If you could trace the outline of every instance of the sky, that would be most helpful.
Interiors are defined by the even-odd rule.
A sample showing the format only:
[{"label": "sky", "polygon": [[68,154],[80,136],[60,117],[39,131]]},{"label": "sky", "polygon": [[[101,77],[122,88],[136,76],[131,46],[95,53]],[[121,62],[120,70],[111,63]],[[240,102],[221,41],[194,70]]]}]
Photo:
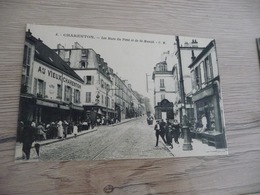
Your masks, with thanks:
[{"label": "sky", "polygon": [[[161,53],[169,51],[172,53],[174,52],[175,35],[165,35],[141,33],[132,32],[114,31],[80,28],[55,26],[35,25],[29,24],[26,29],[31,31],[33,36],[40,39],[48,46],[52,49],[56,49],[59,43],[67,48],[71,48],[75,41],[85,48],[90,48],[94,49],[96,53],[100,54],[109,67],[113,68],[114,72],[118,74],[123,80],[127,80],[132,85],[132,89],[149,98],[153,105],[153,88],[152,75],[153,69],[157,63],[163,61]],[[209,43],[210,39],[197,39],[199,43],[199,46],[204,47]],[[191,43],[192,37],[180,37],[180,45],[187,41]],[[146,87],[146,74],[148,74],[148,84],[149,88],[148,93]]]}]

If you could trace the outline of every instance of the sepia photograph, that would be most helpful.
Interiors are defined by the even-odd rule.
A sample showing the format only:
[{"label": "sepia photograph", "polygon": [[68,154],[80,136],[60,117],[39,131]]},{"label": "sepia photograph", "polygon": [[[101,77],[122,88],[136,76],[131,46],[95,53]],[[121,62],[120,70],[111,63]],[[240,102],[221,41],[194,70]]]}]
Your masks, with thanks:
[{"label": "sepia photograph", "polygon": [[16,162],[56,161],[71,160],[103,160],[169,158],[200,156],[228,155],[225,131],[224,109],[221,88],[221,76],[218,69],[217,44],[214,38],[201,38],[176,35],[167,35],[80,28],[27,24],[25,34],[24,53],[22,63],[21,85],[15,157]]}]

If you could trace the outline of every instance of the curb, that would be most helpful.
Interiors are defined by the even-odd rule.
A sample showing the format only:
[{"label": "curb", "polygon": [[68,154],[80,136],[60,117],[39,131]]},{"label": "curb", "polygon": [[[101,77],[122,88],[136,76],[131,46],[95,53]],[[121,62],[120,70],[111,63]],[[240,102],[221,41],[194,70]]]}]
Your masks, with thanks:
[{"label": "curb", "polygon": [[138,119],[140,118],[134,118],[130,119],[126,121],[122,121],[122,122],[110,125],[108,126],[115,126],[123,124],[134,120]]},{"label": "curb", "polygon": [[[49,141],[50,142],[42,143],[38,142],[40,145],[41,146],[47,145],[58,142],[64,141],[75,137],[73,136],[69,136],[71,137],[67,137],[66,139],[57,139]],[[87,131],[77,135],[78,136],[84,135],[98,130],[98,128],[95,128],[90,130],[85,130]],[[31,147],[34,148],[34,145]]]}]

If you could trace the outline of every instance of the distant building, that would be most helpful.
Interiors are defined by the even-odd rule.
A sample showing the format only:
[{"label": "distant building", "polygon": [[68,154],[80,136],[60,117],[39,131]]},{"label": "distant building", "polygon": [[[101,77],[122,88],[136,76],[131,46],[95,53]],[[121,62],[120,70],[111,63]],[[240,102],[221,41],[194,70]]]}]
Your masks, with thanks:
[{"label": "distant building", "polygon": [[125,80],[122,80],[117,74],[113,74],[114,81],[115,85],[115,90],[114,94],[115,98],[115,104],[117,112],[117,115],[119,119],[120,120],[129,118],[134,117],[135,108],[137,104],[137,100],[132,89],[130,84]]},{"label": "distant building", "polygon": [[174,102],[176,98],[177,92],[177,91],[173,75],[171,70],[172,70],[173,63],[172,59],[172,55],[168,52],[169,53],[164,53],[163,56],[165,57],[163,61],[156,64],[154,68],[152,79],[154,80],[154,100],[155,118],[158,119],[167,119],[165,118],[173,119],[174,117],[173,108],[174,110]]},{"label": "distant building", "polygon": [[84,83],[82,79],[52,50],[40,40],[35,38],[29,30],[26,34],[26,38],[24,48],[23,68],[22,77],[22,81],[20,101],[20,109],[19,120],[41,122],[48,123],[60,120],[80,120],[82,115],[82,103],[81,90]]},{"label": "distant building", "polygon": [[206,123],[206,130],[202,134],[203,140],[209,144],[215,145],[217,148],[221,148],[226,147],[223,116],[223,110],[221,98],[220,82],[217,62],[216,47],[214,39],[206,47],[194,60],[189,66],[192,79],[192,92],[191,96],[194,103],[194,116],[197,123],[199,124]]}]

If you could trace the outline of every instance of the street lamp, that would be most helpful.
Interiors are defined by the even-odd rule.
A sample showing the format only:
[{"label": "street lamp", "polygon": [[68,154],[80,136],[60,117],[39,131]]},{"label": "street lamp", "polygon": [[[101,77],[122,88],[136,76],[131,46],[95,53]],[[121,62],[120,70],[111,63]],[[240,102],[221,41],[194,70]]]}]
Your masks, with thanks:
[{"label": "street lamp", "polygon": [[178,53],[179,70],[180,76],[180,88],[181,104],[182,104],[181,108],[182,114],[181,118],[182,126],[184,137],[183,149],[184,151],[188,151],[193,149],[191,144],[190,131],[189,127],[188,126],[188,122],[186,110],[185,92],[184,87],[183,72],[182,67],[181,54],[180,49],[179,38],[180,37],[176,36],[177,49]]}]

